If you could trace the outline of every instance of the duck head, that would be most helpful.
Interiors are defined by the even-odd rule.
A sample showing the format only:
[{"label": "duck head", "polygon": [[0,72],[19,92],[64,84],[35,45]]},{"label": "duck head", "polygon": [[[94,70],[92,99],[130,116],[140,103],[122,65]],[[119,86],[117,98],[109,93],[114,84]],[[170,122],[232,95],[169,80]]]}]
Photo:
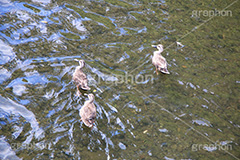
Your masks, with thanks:
[{"label": "duck head", "polygon": [[152,47],[156,48],[161,52],[159,53],[163,52],[163,45],[161,44],[157,44],[159,45],[152,45]]},{"label": "duck head", "polygon": [[85,65],[85,61],[84,60],[80,60],[74,59],[74,60],[79,62],[79,68],[82,69]]}]

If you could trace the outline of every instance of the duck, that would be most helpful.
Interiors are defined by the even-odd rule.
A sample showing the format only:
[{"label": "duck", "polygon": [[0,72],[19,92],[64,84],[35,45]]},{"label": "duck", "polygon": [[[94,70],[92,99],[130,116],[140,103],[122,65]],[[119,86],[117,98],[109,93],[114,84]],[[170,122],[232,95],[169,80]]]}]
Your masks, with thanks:
[{"label": "duck", "polygon": [[88,90],[92,89],[88,86],[88,80],[86,75],[85,72],[84,74],[82,70],[85,65],[85,61],[84,60],[80,60],[74,59],[74,60],[79,62],[79,66],[77,66],[74,73],[73,72],[73,76],[72,78],[75,83],[77,87],[77,94],[80,95],[81,95],[80,89],[84,90]]},{"label": "duck", "polygon": [[81,118],[80,120],[88,127],[92,128],[95,121],[96,115],[96,108],[94,104],[94,96],[91,92],[91,94],[88,94],[88,100],[85,101],[84,104],[81,108],[79,112],[79,114]]},{"label": "duck", "polygon": [[156,68],[156,73],[158,76],[158,70],[163,73],[166,74],[170,74],[170,73],[167,68],[167,63],[166,59],[160,54],[163,52],[163,45],[161,44],[157,44],[159,45],[153,45],[151,46],[158,49],[158,51],[155,51],[153,52],[152,63]]}]

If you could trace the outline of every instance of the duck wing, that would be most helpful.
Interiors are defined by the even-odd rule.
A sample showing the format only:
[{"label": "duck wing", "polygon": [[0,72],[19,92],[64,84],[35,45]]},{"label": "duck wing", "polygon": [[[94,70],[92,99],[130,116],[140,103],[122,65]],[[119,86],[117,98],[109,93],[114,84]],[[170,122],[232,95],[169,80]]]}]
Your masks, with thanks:
[{"label": "duck wing", "polygon": [[89,87],[88,86],[88,82],[86,74],[84,74],[81,70],[79,71],[78,71],[73,74],[73,79],[76,84],[77,85],[78,85],[83,89],[88,89]]},{"label": "duck wing", "polygon": [[162,68],[167,68],[167,64],[166,60],[163,56],[159,55],[154,55],[152,59],[152,62],[154,66],[160,70]]},{"label": "duck wing", "polygon": [[95,103],[87,103],[89,102],[85,103],[84,105],[80,110],[80,115],[82,118],[91,119],[96,117],[96,108],[94,104]]},{"label": "duck wing", "polygon": [[92,103],[86,102],[82,108],[81,107],[80,112],[81,120],[83,121],[86,126],[91,127],[92,125],[92,119],[93,121],[96,117],[96,108],[94,104],[95,103]]}]

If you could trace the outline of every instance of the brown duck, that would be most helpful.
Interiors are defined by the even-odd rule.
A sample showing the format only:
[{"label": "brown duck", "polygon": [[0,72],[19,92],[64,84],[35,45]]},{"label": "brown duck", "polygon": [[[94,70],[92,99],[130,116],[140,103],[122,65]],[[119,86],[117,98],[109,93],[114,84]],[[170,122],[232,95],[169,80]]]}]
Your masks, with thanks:
[{"label": "brown duck", "polygon": [[77,67],[76,68],[72,78],[75,83],[77,87],[78,96],[79,95],[81,95],[80,88],[84,90],[90,90],[90,86],[89,88],[88,83],[87,77],[85,73],[83,73],[82,69],[85,65],[85,64],[84,60],[80,60],[74,59],[74,60],[79,62],[79,66]]},{"label": "brown duck", "polygon": [[96,115],[96,108],[94,104],[94,95],[92,94],[88,94],[88,100],[84,102],[84,104],[80,110],[79,114],[81,118],[80,120],[84,122],[83,123],[88,127],[91,127],[92,128],[95,121]]},{"label": "brown duck", "polygon": [[166,59],[160,54],[163,52],[163,45],[161,44],[157,44],[159,45],[153,45],[151,46],[158,49],[158,51],[155,51],[153,52],[152,63],[156,68],[156,73],[158,76],[158,70],[163,73],[167,74],[171,74],[170,73],[167,69],[167,63]]}]

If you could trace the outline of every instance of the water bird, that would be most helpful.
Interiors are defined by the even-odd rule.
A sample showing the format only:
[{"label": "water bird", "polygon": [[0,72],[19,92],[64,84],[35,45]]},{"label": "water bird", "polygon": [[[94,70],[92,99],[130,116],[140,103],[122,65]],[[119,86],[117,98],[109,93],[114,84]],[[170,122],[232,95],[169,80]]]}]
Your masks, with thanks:
[{"label": "water bird", "polygon": [[177,46],[178,47],[183,48],[185,46],[180,42],[176,42]]},{"label": "water bird", "polygon": [[81,118],[80,120],[84,122],[83,123],[88,127],[91,127],[92,128],[95,121],[96,115],[96,108],[94,104],[94,95],[92,94],[88,94],[88,100],[85,101],[83,106],[81,108],[79,112],[79,114]]},{"label": "water bird", "polygon": [[158,51],[155,51],[153,52],[152,63],[156,68],[156,73],[158,76],[158,70],[163,73],[167,74],[171,74],[170,73],[167,69],[167,63],[166,59],[160,54],[163,52],[163,45],[161,44],[157,44],[159,45],[153,45],[151,46],[158,49]]},{"label": "water bird", "polygon": [[74,60],[79,62],[79,66],[77,66],[74,73],[73,72],[73,76],[72,78],[75,83],[77,87],[77,94],[80,95],[81,95],[80,89],[85,90],[90,90],[90,87],[88,86],[88,82],[86,74],[85,73],[84,74],[82,70],[85,65],[85,61],[84,60],[80,60],[74,59]]}]

